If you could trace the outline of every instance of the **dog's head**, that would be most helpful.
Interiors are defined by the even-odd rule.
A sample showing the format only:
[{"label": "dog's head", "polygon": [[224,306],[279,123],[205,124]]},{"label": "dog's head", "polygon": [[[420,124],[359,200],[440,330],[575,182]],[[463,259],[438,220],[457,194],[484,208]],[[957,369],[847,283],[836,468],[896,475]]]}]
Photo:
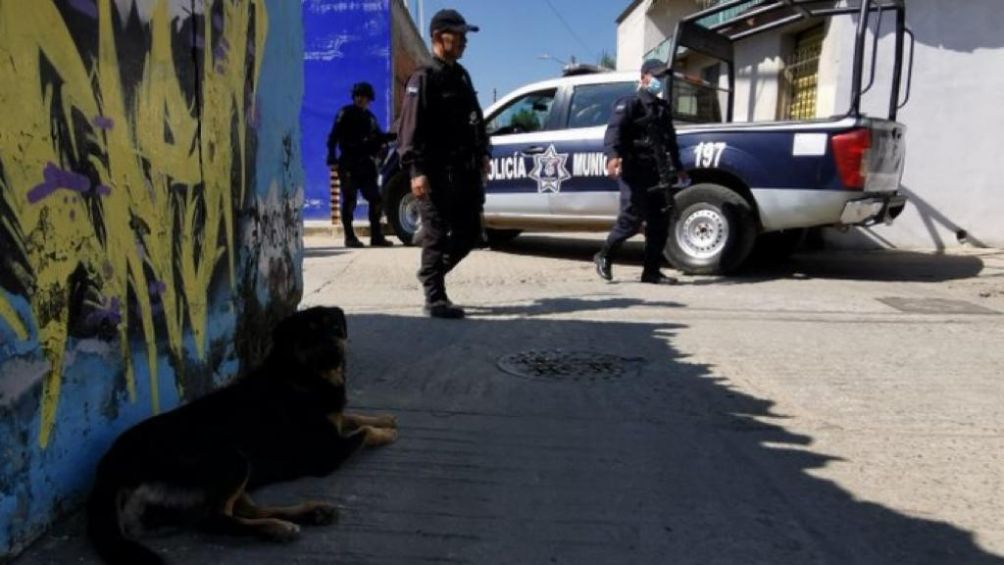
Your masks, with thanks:
[{"label": "dog's head", "polygon": [[300,388],[315,388],[320,380],[343,391],[345,386],[347,325],[344,313],[340,308],[319,306],[297,312],[280,322],[274,329],[272,335],[273,347],[270,355],[272,366],[283,372],[282,378]]}]

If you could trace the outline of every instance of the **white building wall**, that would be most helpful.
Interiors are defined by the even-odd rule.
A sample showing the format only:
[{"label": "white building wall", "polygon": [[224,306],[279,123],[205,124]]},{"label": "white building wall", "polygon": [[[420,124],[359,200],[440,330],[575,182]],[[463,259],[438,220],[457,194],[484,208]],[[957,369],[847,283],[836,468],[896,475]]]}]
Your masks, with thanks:
[{"label": "white building wall", "polygon": [[[1004,101],[1004,11],[1000,0],[967,0],[963,3],[940,0],[907,0],[907,20],[917,37],[912,97],[897,119],[907,126],[907,160],[903,183],[911,203],[892,226],[883,226],[829,238],[845,246],[877,245],[910,248],[942,248],[958,246],[957,231],[965,231],[971,244],[1004,248],[1004,184],[998,167],[1004,160]],[[875,116],[887,115],[893,48],[892,17],[885,18],[875,88],[863,98],[862,111]],[[840,87],[835,95],[841,111],[848,106],[854,29],[851,22],[840,57]]]},{"label": "white building wall", "polygon": [[651,0],[646,0],[618,24],[617,39],[616,69],[622,71],[640,69],[642,58],[646,51],[645,46],[645,32],[647,25],[647,19],[646,14],[651,4]]}]

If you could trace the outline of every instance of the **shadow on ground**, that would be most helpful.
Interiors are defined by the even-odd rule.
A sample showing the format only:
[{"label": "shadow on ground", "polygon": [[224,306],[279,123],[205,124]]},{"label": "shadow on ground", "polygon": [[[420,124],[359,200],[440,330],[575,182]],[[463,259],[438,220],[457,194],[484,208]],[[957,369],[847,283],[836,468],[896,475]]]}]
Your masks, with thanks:
[{"label": "shadow on ground", "polygon": [[[823,250],[800,252],[785,260],[752,262],[740,272],[723,280],[733,284],[752,283],[783,278],[808,278],[903,282],[935,282],[976,277],[983,271],[984,263],[979,257],[951,255],[894,250],[864,251]],[[498,252],[582,261],[590,261],[598,249],[599,241],[540,235],[523,235],[496,251]],[[616,278],[616,264],[641,266],[643,257],[642,239],[638,237],[623,248],[614,266]]]},{"label": "shadow on ground", "polygon": [[[299,542],[286,546],[187,533],[148,541],[174,564],[517,564],[655,565],[664,563],[835,564],[1004,563],[978,546],[972,533],[945,523],[913,517],[858,498],[835,483],[812,476],[811,471],[842,462],[837,456],[812,451],[813,438],[787,430],[785,415],[774,413],[772,400],[740,393],[710,367],[688,362],[672,345],[680,325],[476,316],[460,322],[381,315],[357,315],[349,319],[351,404],[366,410],[396,413],[402,429],[397,444],[363,454],[326,480],[307,479],[263,489],[255,500],[273,504],[312,498],[333,500],[343,509],[339,526],[305,530]],[[519,379],[498,369],[499,358],[528,350],[559,349],[570,351],[601,352],[630,361],[625,374],[600,382],[575,381],[569,375]],[[80,520],[69,522],[34,547],[17,565],[96,563],[81,536]]]}]

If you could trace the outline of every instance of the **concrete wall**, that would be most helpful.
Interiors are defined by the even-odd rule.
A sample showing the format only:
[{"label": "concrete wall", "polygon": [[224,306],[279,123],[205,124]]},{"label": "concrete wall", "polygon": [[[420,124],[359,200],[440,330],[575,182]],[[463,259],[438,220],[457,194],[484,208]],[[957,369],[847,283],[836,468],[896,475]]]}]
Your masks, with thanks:
[{"label": "concrete wall", "polygon": [[0,557],[16,552],[60,514],[78,505],[99,458],[119,432],[140,420],[194,398],[226,382],[259,359],[265,349],[268,327],[297,306],[302,290],[302,190],[297,119],[302,90],[302,37],[299,5],[285,0],[162,0],[0,0],[0,163]]},{"label": "concrete wall", "polygon": [[[969,0],[963,3],[947,3],[936,0],[907,0],[907,19],[917,38],[912,97],[899,116],[899,121],[907,125],[907,162],[903,182],[911,203],[893,226],[859,230],[843,236],[832,235],[831,241],[840,245],[943,249],[960,245],[957,233],[964,230],[969,244],[1004,248],[1004,190],[998,165],[1004,146],[1000,133],[1004,130],[1004,106],[999,102],[1004,88],[1004,15],[999,0]],[[864,97],[862,111],[877,116],[887,115],[893,39],[891,17],[883,21],[875,90]],[[834,95],[839,109],[848,107],[853,32],[845,31],[840,63],[840,90]],[[849,22],[844,25],[851,29],[855,23]]]},{"label": "concrete wall", "polygon": [[645,34],[647,27],[647,12],[653,0],[644,0],[618,24],[617,39],[616,68],[621,71],[640,69],[643,55],[648,51],[645,41]]}]

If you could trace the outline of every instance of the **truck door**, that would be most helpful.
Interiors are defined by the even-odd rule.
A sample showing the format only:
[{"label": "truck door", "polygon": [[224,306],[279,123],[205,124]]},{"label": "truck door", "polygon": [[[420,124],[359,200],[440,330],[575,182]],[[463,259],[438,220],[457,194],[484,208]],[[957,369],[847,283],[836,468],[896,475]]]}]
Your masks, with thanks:
[{"label": "truck door", "polygon": [[544,146],[551,132],[547,131],[557,90],[552,88],[528,93],[518,96],[486,117],[488,133],[493,147],[491,165],[486,188],[485,214],[488,218],[494,215],[546,215],[549,209],[548,195],[538,190],[538,185],[530,176],[534,161],[534,156],[545,151]]},{"label": "truck door", "polygon": [[563,123],[564,129],[551,133],[552,142],[537,160],[540,164],[533,169],[553,194],[551,201],[551,213],[556,216],[597,217],[616,217],[619,205],[617,182],[607,177],[603,142],[607,124],[617,101],[635,92],[638,83],[632,81],[577,85],[573,88],[567,107],[567,118]]}]

